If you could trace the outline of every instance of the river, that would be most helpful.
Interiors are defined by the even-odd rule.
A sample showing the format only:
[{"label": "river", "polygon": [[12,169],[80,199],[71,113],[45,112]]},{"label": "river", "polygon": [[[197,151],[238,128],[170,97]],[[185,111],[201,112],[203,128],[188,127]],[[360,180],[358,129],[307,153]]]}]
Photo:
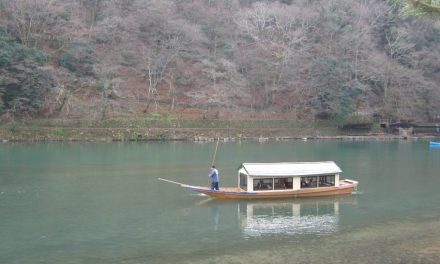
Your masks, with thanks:
[{"label": "river", "polygon": [[169,142],[113,143],[8,143],[0,145],[0,264],[62,263],[77,264],[115,263],[122,264],[147,263],[440,263],[440,148],[430,148],[427,141],[310,141],[260,142],[247,141],[220,143],[216,157],[221,179],[220,186],[236,186],[236,171],[241,162],[314,161],[334,160],[343,170],[341,177],[359,181],[358,191],[351,195],[338,197],[260,201],[214,201],[176,185],[156,180],[159,177],[194,185],[206,185],[215,147],[215,143]]}]

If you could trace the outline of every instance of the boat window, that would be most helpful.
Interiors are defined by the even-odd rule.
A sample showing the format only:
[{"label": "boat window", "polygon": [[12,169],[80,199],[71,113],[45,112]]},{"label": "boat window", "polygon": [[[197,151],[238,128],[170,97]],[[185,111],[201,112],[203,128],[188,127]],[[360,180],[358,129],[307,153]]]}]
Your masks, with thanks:
[{"label": "boat window", "polygon": [[322,187],[335,186],[335,175],[322,175],[324,176],[319,176],[319,186]]},{"label": "boat window", "polygon": [[274,189],[277,190],[289,189],[293,189],[293,178],[291,177],[287,177],[289,178],[274,178]]},{"label": "boat window", "polygon": [[320,176],[311,176],[301,177],[301,188],[309,188],[324,187],[335,186],[335,175],[324,175]]},{"label": "boat window", "polygon": [[317,187],[318,176],[308,176],[304,177],[301,177],[301,188],[313,188]]},{"label": "boat window", "polygon": [[253,182],[253,190],[256,191],[264,191],[273,190],[273,178],[264,178],[260,179],[254,179]]},{"label": "boat window", "polygon": [[243,173],[240,173],[240,188],[244,189],[242,190],[247,190],[247,175]]}]

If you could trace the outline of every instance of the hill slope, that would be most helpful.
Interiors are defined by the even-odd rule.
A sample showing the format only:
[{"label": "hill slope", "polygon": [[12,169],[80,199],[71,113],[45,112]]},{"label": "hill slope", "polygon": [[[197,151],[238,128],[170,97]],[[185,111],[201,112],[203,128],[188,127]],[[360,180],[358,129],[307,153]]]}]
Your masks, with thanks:
[{"label": "hill slope", "polygon": [[0,112],[3,118],[34,116],[73,118],[105,118],[113,116],[140,115],[158,112],[171,114],[184,118],[271,118],[310,119],[314,118],[343,120],[353,115],[379,116],[398,119],[435,120],[440,113],[440,31],[433,21],[403,17],[393,1],[374,0],[368,1],[337,0],[329,1],[286,0],[280,1],[232,0],[223,1],[135,0],[38,0],[1,1],[0,68]]}]

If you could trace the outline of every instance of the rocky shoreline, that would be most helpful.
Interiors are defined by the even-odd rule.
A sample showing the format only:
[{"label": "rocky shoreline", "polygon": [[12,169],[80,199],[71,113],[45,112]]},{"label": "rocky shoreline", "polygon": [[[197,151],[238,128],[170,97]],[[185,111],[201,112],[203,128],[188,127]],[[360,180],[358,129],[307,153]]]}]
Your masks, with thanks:
[{"label": "rocky shoreline", "polygon": [[431,140],[436,138],[435,135],[425,134],[393,134],[381,132],[371,133],[358,133],[354,134],[340,133],[337,129],[331,128],[309,129],[296,130],[291,128],[243,128],[239,129],[233,128],[107,128],[85,127],[70,128],[62,127],[21,127],[18,129],[10,129],[0,128],[0,142],[34,142],[57,141],[78,141],[91,142],[96,141],[100,142],[125,141],[179,141],[210,142],[219,140],[225,142],[244,141],[249,140],[261,142],[299,140],[303,141],[316,140],[370,141],[393,140]]}]

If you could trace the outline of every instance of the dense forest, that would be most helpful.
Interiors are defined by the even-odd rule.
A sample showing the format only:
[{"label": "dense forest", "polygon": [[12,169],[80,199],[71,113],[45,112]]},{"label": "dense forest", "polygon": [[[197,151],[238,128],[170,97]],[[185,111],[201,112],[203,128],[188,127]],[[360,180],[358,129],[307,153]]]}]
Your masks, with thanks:
[{"label": "dense forest", "polygon": [[408,12],[408,6],[396,0],[282,0],[275,1],[243,0],[32,0],[0,0],[0,115],[2,119],[29,118],[82,118],[101,119],[136,115],[167,114],[181,118],[258,119],[328,119],[341,120],[378,117],[397,120],[434,121],[440,117],[440,24],[434,15],[414,16]]}]

